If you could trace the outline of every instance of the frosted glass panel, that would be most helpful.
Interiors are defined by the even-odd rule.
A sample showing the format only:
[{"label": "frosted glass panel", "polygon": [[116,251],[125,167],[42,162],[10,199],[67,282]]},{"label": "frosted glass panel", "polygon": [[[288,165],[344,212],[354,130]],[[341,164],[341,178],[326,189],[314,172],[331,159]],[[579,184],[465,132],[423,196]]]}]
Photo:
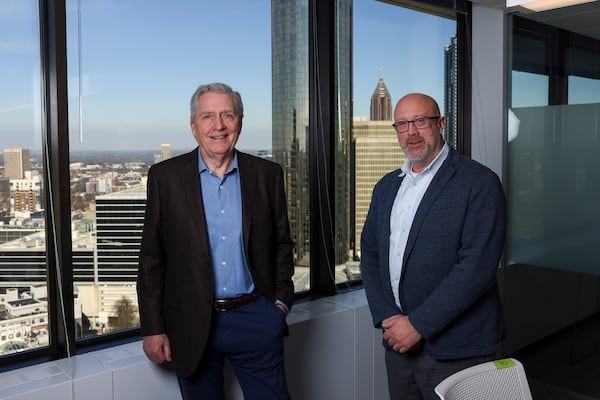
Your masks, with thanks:
[{"label": "frosted glass panel", "polygon": [[600,244],[600,104],[583,104],[558,106],[516,108],[512,110],[518,121],[518,134],[508,145],[508,173],[509,229],[507,250],[508,264],[519,263],[591,273],[600,273],[600,263],[598,255]]}]

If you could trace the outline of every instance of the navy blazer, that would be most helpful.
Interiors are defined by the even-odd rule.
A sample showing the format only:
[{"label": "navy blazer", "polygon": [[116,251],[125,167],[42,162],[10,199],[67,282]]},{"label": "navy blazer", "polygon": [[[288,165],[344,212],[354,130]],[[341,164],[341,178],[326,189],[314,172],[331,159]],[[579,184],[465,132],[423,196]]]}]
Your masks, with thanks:
[{"label": "navy blazer", "polygon": [[[170,341],[172,356],[172,366],[180,375],[189,376],[195,369],[202,356],[209,336],[214,296],[214,281],[212,260],[200,183],[198,157],[198,148],[191,152],[153,165],[148,174],[146,212],[140,254],[137,285],[141,330],[143,336],[166,333]],[[294,293],[292,277],[294,270],[292,249],[293,243],[290,234],[281,165],[237,151],[242,200],[242,227],[245,256],[257,291],[272,301],[279,299],[291,309]]]},{"label": "navy blazer", "polygon": [[497,175],[488,168],[450,149],[450,153],[434,177],[417,210],[409,235],[403,261],[403,267],[399,290],[401,309],[394,302],[389,273],[389,253],[390,217],[394,199],[403,180],[400,169],[385,175],[374,188],[370,207],[361,235],[361,272],[375,327],[380,327],[383,320],[395,314],[408,315],[411,323],[422,336],[424,349],[432,357],[438,359],[456,359],[491,354],[497,351],[504,335],[504,323],[497,283],[497,270],[505,242],[506,208],[504,193]]}]

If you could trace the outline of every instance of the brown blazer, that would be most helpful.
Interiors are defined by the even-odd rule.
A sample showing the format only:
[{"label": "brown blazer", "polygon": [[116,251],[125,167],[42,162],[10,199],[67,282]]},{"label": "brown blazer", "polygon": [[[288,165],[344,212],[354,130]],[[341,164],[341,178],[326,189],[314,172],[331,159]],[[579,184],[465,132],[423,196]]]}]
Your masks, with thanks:
[{"label": "brown blazer", "polygon": [[[182,376],[191,376],[201,358],[208,339],[213,309],[214,285],[213,268],[199,177],[198,148],[191,152],[153,165],[148,174],[146,212],[140,254],[137,287],[142,336],[166,333],[170,341],[172,356],[172,367]],[[273,301],[279,299],[291,308],[294,292],[292,277],[294,271],[291,239],[284,188],[283,174],[280,165],[248,154],[237,152],[241,187],[244,249],[250,271],[257,291]]]}]

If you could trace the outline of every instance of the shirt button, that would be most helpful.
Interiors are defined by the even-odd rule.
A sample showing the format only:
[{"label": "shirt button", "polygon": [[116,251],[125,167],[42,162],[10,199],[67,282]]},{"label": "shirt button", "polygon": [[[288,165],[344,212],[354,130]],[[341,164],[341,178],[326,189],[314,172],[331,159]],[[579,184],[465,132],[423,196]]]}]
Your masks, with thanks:
[{"label": "shirt button", "polygon": [[224,267],[224,265],[225,267],[227,263],[224,261],[220,264]]},{"label": "shirt button", "polygon": [[224,210],[220,210],[220,214],[224,214]]},{"label": "shirt button", "polygon": [[221,240],[224,240],[222,241],[226,240],[226,237],[225,236],[221,236]]}]

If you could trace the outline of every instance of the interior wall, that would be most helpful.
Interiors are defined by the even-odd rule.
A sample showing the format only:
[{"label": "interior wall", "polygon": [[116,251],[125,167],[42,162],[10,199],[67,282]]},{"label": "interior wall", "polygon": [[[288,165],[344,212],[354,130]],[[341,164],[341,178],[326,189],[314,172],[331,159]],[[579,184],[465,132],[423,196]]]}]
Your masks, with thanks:
[{"label": "interior wall", "polygon": [[473,3],[472,8],[472,133],[471,157],[489,167],[504,181],[503,167],[504,163],[504,147],[506,135],[505,123],[506,61],[506,17],[503,11]]}]

